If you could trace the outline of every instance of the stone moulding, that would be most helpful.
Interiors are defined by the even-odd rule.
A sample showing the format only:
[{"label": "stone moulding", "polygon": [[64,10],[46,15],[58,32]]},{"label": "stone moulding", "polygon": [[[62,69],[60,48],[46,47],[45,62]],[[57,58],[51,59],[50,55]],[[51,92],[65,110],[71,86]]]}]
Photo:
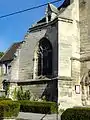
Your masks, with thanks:
[{"label": "stone moulding", "polygon": [[90,56],[86,56],[88,57],[84,57],[80,58],[80,60],[81,62],[90,61]]},{"label": "stone moulding", "polygon": [[29,27],[28,33],[33,31],[45,28],[48,26],[52,25],[56,23],[58,22],[56,21],[60,21],[69,23],[73,23],[73,20],[71,19],[61,17],[57,17],[52,21],[51,21],[48,23],[45,22],[41,24],[37,24],[34,26],[30,28]]},{"label": "stone moulding", "polygon": [[82,62],[90,61],[90,56],[88,56],[86,57],[77,58],[75,57],[71,57],[70,60],[74,60]]},{"label": "stone moulding", "polygon": [[21,85],[31,85],[40,84],[44,84],[48,83],[52,81],[52,82],[56,80],[57,78],[53,79],[35,79],[23,80],[19,80],[13,81],[15,80],[11,81],[6,81],[9,83],[16,84],[20,86]]},{"label": "stone moulding", "polygon": [[72,57],[69,59],[72,60],[80,61],[80,58]]},{"label": "stone moulding", "polygon": [[72,23],[73,23],[73,20],[71,19],[60,17],[59,16],[58,20],[63,22]]},{"label": "stone moulding", "polygon": [[57,79],[59,80],[70,81],[74,80],[70,77],[68,76],[61,76]]}]

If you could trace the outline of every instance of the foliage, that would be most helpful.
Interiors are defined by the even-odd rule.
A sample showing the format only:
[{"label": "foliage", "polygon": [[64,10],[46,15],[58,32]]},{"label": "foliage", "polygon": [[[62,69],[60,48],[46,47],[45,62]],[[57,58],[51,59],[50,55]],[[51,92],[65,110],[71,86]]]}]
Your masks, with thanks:
[{"label": "foliage", "polygon": [[6,83],[5,94],[7,96],[8,96],[10,85],[9,83]]},{"label": "foliage", "polygon": [[12,99],[15,100],[17,99],[17,88],[15,87],[14,91],[12,93]]},{"label": "foliage", "polygon": [[17,89],[15,88],[12,94],[14,94],[12,96],[13,100],[24,100],[37,101],[46,101],[46,97],[44,96],[41,98],[37,98],[34,94],[29,91],[31,90],[24,90],[22,86],[21,86]]},{"label": "foliage", "polygon": [[24,100],[30,100],[31,95],[30,97],[30,91],[28,90],[27,89],[24,93]]},{"label": "foliage", "polygon": [[5,96],[1,96],[3,97],[0,97],[0,101],[5,100],[13,100],[10,98],[6,98]]},{"label": "foliage", "polygon": [[1,58],[4,54],[4,52],[0,52],[0,56]]},{"label": "foliage", "polygon": [[62,109],[61,109],[57,112],[62,113],[66,110]]},{"label": "foliage", "polygon": [[48,112],[48,114],[52,113],[56,113],[56,103],[54,102],[42,102],[34,101],[32,102],[28,100],[22,100],[24,101],[19,101],[20,105],[20,111],[22,112],[26,112],[39,113],[47,114]]},{"label": "foliage", "polygon": [[80,108],[70,108],[63,112],[61,116],[61,120],[90,120],[90,108],[87,108],[84,107]]},{"label": "foliage", "polygon": [[29,90],[23,91],[23,89],[21,85],[20,88],[17,92],[17,100],[30,100],[31,96],[31,94]]},{"label": "foliage", "polygon": [[9,117],[14,117],[18,115],[20,108],[20,104],[17,102],[16,102],[9,100],[3,100],[1,101],[0,102],[0,120],[3,118],[9,118],[7,117],[11,118]]},{"label": "foliage", "polygon": [[46,96],[43,96],[42,99],[44,101],[46,101]]}]

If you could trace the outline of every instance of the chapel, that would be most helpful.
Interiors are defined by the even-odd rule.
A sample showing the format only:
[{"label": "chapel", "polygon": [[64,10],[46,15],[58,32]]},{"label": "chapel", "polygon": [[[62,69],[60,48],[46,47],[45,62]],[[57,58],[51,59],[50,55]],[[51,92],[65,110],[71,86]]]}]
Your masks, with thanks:
[{"label": "chapel", "polygon": [[9,85],[10,90],[8,95],[12,98],[12,94],[15,88],[22,86],[24,90],[29,89],[34,96],[38,99],[43,97],[44,95],[48,101],[54,101],[58,103],[59,107],[59,109],[65,109],[70,107],[79,106],[86,106],[90,105],[90,21],[90,0],[64,0],[64,2],[57,7],[52,4],[48,3],[48,4],[46,8],[44,17],[43,17],[28,29],[23,41],[21,42],[15,43],[8,49],[4,55],[0,60],[0,72],[1,76],[0,78],[1,88],[5,89],[7,87],[4,85],[9,84]]}]

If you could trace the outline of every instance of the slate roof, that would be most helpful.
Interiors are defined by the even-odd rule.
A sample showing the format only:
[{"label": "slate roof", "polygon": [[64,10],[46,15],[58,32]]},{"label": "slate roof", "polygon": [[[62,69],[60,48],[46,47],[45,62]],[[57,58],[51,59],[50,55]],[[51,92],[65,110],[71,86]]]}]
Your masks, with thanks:
[{"label": "slate roof", "polygon": [[69,4],[70,6],[70,0],[64,0],[64,1],[58,8],[59,11],[61,8],[66,8]]},{"label": "slate roof", "polygon": [[23,42],[16,42],[18,43],[14,43],[5,53],[1,58],[0,60],[0,64],[2,62],[10,61],[13,60],[14,56],[14,55],[16,51]]},{"label": "slate roof", "polygon": [[46,17],[43,17],[42,19],[37,22],[37,24],[44,22],[46,22]]}]

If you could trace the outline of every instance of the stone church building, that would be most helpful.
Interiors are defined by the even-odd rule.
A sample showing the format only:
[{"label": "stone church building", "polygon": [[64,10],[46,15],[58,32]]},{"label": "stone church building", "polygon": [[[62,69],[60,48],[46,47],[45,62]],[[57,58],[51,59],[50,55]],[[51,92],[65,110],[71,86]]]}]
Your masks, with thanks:
[{"label": "stone church building", "polygon": [[1,59],[0,62],[1,75],[0,82],[3,83],[9,83],[10,85],[9,97],[13,96],[12,95],[12,91],[17,87],[22,85],[24,89],[28,89],[32,92],[35,97],[40,98],[45,95],[47,100],[53,101],[57,101],[59,105],[59,109],[64,109],[69,107],[78,106],[86,106],[90,105],[90,39],[90,4],[90,0],[64,0],[63,4],[58,7],[58,8],[51,4],[48,4],[45,12],[45,16],[30,28],[28,30],[26,34],[23,42],[15,43],[9,48]]}]

